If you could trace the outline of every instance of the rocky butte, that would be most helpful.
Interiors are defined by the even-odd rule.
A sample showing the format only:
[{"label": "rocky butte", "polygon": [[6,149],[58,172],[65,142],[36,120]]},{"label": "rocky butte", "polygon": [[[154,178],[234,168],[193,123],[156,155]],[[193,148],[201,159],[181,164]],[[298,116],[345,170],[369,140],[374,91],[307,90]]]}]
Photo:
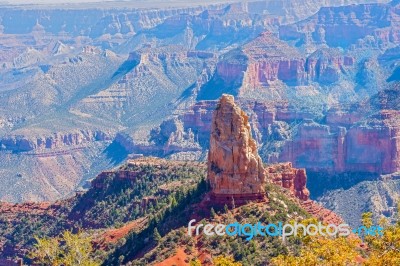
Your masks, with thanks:
[{"label": "rocky butte", "polygon": [[306,182],[307,178],[305,169],[297,169],[293,168],[291,163],[276,164],[265,167],[258,153],[256,141],[252,137],[251,129],[248,116],[240,107],[235,104],[233,96],[224,94],[221,98],[213,114],[211,126],[210,146],[208,158],[208,178],[212,187],[211,200],[217,203],[231,204],[233,200],[235,204],[242,204],[248,201],[261,201],[265,199],[266,195],[265,186],[267,182],[274,183],[289,190],[294,196],[302,201],[307,201],[309,198],[309,192],[306,186]]},{"label": "rocky butte", "polygon": [[208,178],[212,188],[212,192],[211,196],[212,200],[221,203],[244,203],[249,200],[263,200],[265,196],[266,173],[261,159],[257,151],[257,145],[255,141],[252,137],[251,130],[247,115],[234,102],[234,96],[224,94],[221,98],[217,107],[213,114],[211,129],[210,144],[208,159]]}]

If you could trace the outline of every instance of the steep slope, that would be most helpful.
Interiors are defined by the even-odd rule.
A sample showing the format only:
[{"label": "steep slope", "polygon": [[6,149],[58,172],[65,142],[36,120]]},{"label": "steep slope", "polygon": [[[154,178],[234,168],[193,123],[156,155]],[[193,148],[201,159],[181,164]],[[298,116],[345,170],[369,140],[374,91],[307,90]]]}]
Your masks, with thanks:
[{"label": "steep slope", "polygon": [[3,185],[0,190],[0,197],[1,201],[12,202],[33,202],[50,201],[59,198],[65,198],[71,196],[75,190],[79,190],[86,186],[86,180],[99,173],[105,168],[114,166],[114,158],[108,154],[106,149],[111,143],[104,141],[75,146],[74,148],[55,149],[49,149],[39,152],[29,152],[22,155],[3,152],[0,155],[1,181]]},{"label": "steep slope", "polygon": [[119,121],[123,124],[129,126],[140,124],[152,123],[159,122],[173,110],[175,103],[182,94],[195,83],[200,75],[214,64],[214,59],[213,54],[207,54],[203,57],[189,51],[181,46],[173,46],[158,48],[144,48],[131,53],[126,61],[133,65],[123,73],[124,75],[113,84],[99,93],[95,93],[79,102],[74,108],[83,113],[87,113],[93,116]]},{"label": "steep slope", "polygon": [[369,180],[350,185],[346,188],[341,187],[337,188],[332,188],[321,195],[315,198],[319,202],[324,206],[339,214],[342,217],[351,225],[355,227],[360,225],[360,221],[359,217],[366,212],[372,212],[374,220],[377,221],[383,217],[391,221],[395,220],[396,214],[397,200],[400,195],[400,182],[398,173],[393,175],[384,177],[380,180],[369,181]]},{"label": "steep slope", "polygon": [[[257,218],[261,222],[269,223],[294,219],[300,220],[313,216],[325,222],[337,223],[342,221],[338,216],[304,197],[306,176],[304,170],[292,168],[290,164],[265,166],[268,181],[264,188],[268,195],[268,200],[260,203],[247,203],[240,207],[232,206],[227,213],[207,197],[210,187],[205,181],[207,166],[203,163],[169,161],[156,158],[142,158],[128,161],[120,168],[102,173],[92,180],[90,189],[71,198],[53,203],[24,203],[14,204],[2,202],[0,208],[1,233],[0,238],[0,258],[15,257],[23,258],[29,264],[27,254],[32,247],[36,235],[53,237],[65,230],[83,230],[93,237],[93,245],[97,251],[92,256],[100,260],[105,260],[104,265],[118,265],[122,254],[127,262],[135,258],[137,263],[152,263],[168,258],[176,247],[194,248],[190,255],[202,254],[206,257],[225,253],[240,256],[244,250],[251,248],[251,243],[241,238],[234,240],[222,239],[217,249],[210,239],[201,237],[189,240],[183,228],[191,218],[206,219],[212,222],[232,221],[249,222]],[[297,244],[283,245],[279,238],[255,238],[257,245],[266,245],[271,247],[271,252],[250,255],[246,252],[240,260],[251,263],[266,261],[282,250],[296,248]],[[164,238],[155,247],[151,236],[156,226]],[[211,206],[219,213],[215,218],[209,218]],[[239,247],[226,251],[226,241]]]},{"label": "steep slope", "polygon": [[[168,47],[157,49],[145,49],[132,53],[127,60],[110,52],[87,46],[84,51],[66,61],[61,58],[43,72],[38,65],[29,66],[40,74],[26,76],[28,86],[4,92],[0,100],[6,106],[10,105],[15,106],[0,111],[0,117],[4,117],[4,123],[0,129],[4,132],[0,138],[0,152],[6,154],[11,151],[20,155],[6,155],[15,159],[30,155],[25,152],[41,156],[41,154],[64,153],[68,154],[70,149],[81,149],[86,146],[101,145],[94,142],[112,141],[118,131],[134,125],[147,124],[153,125],[161,122],[164,117],[173,111],[175,103],[185,90],[197,81],[197,77],[204,71],[213,65],[213,55],[204,57],[177,47]],[[84,174],[79,178],[77,177],[68,181],[71,185],[61,193],[50,192],[48,187],[36,182],[35,189],[18,191],[19,185],[15,185],[16,190],[4,190],[2,196],[14,201],[18,199],[28,199],[24,194],[30,193],[30,199],[58,199],[73,191],[88,175]],[[30,173],[28,180],[40,179],[44,182],[52,177],[51,171],[45,170]],[[74,167],[88,169],[98,163],[88,161],[83,165],[66,163],[67,170],[71,172]],[[5,174],[17,175],[13,164],[2,161]],[[50,168],[65,169],[60,160],[56,160]],[[103,150],[99,150],[95,155],[105,159],[101,154],[107,146],[103,143]],[[27,103],[24,108],[17,107],[22,103]],[[98,170],[92,169],[92,174],[96,174]],[[106,159],[100,165],[107,165]],[[96,157],[86,157],[93,161]],[[19,172],[25,172],[21,167]],[[63,173],[56,173],[61,177]]]}]

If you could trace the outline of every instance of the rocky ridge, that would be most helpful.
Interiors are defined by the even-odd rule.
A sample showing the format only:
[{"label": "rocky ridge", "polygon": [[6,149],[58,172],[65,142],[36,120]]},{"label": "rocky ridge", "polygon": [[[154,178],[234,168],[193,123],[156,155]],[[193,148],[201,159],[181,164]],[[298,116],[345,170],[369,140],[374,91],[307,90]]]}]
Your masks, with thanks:
[{"label": "rocky ridge", "polygon": [[[129,236],[130,231],[139,233],[147,227],[150,222],[143,209],[151,212],[156,205],[174,195],[177,190],[194,186],[202,176],[204,177],[207,168],[205,163],[171,161],[155,158],[142,158],[133,160],[128,160],[125,165],[117,169],[105,171],[96,177],[91,183],[91,187],[88,191],[82,192],[71,198],[51,203],[47,202],[39,203],[26,202],[18,204],[0,202],[0,218],[2,222],[2,229],[0,236],[0,258],[12,255],[23,257],[28,251],[34,231],[38,229],[52,236],[66,229],[83,228],[95,236],[93,245],[107,252],[113,249],[118,239]],[[304,169],[295,169],[289,163],[264,166],[264,172],[269,180],[282,188],[272,185],[274,191],[271,195],[282,197],[284,194],[285,204],[279,199],[273,198],[258,204],[246,202],[247,208],[274,210],[276,204],[284,204],[283,212],[288,211],[286,204],[294,204],[295,210],[299,211],[304,209],[312,215],[324,222],[337,223],[342,221],[337,215],[308,199],[308,192],[305,186],[306,177]],[[148,190],[143,196],[138,198],[136,193],[129,195],[127,200],[126,195],[136,189],[140,189],[144,181]],[[191,213],[204,214],[200,204],[186,206]],[[22,238],[18,235],[12,234],[19,226],[32,233]],[[121,219],[123,226],[118,229],[108,227],[116,224],[116,215]],[[13,237],[6,242],[5,239],[7,232]],[[117,214],[109,209],[111,205],[116,207]],[[34,226],[28,228],[27,218]],[[215,208],[219,206],[217,202],[213,202]],[[240,211],[237,205],[233,211]],[[265,182],[263,191],[267,187]],[[134,217],[131,221],[129,217]],[[42,227],[47,227],[44,231]]]}]

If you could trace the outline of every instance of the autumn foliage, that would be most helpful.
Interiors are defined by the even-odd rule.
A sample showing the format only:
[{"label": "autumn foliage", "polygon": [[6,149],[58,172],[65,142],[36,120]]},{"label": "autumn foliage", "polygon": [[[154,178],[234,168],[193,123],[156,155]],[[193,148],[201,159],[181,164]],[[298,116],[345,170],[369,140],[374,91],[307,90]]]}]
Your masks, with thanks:
[{"label": "autumn foliage", "polygon": [[[328,237],[318,236],[306,237],[302,239],[302,247],[299,254],[280,255],[272,259],[272,264],[278,266],[296,266],[300,265],[307,266],[344,265],[342,266],[353,265],[384,266],[391,265],[400,265],[400,218],[397,223],[390,225],[384,225],[383,235],[374,235],[365,236],[362,243],[361,239],[355,236],[343,237]],[[364,213],[361,220],[364,226],[368,227],[372,226],[373,222],[371,213]],[[400,203],[397,211],[400,213]]]}]

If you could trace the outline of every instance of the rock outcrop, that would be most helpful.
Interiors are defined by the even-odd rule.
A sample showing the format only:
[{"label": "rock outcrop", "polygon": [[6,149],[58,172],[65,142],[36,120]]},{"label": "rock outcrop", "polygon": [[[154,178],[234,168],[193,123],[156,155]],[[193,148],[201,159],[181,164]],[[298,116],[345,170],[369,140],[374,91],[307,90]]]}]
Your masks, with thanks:
[{"label": "rock outcrop", "polygon": [[283,163],[279,164],[275,164],[267,167],[266,169],[268,180],[270,180],[274,183],[280,186],[290,190],[293,195],[297,198],[303,201],[309,201],[310,193],[306,186],[307,178],[305,169],[297,169],[292,167],[292,163]]},{"label": "rock outcrop", "polygon": [[344,221],[342,217],[337,214],[333,211],[325,208],[316,202],[311,200],[301,201],[301,206],[310,214],[326,224],[333,224],[338,225],[344,223]]},{"label": "rock outcrop", "polygon": [[213,115],[211,130],[210,147],[208,161],[208,176],[212,189],[212,198],[216,201],[222,203],[235,201],[235,204],[245,202],[248,200],[262,200],[265,196],[265,190],[264,186],[266,182],[265,170],[260,157],[257,151],[257,145],[255,141],[252,137],[251,130],[247,115],[235,104],[233,96],[229,95],[223,95]]},{"label": "rock outcrop", "polygon": [[270,82],[280,80],[286,83],[294,85],[300,85],[304,83],[306,79],[305,64],[306,59],[294,48],[283,42],[269,32],[263,32],[260,36],[243,46],[238,50],[234,50],[224,55],[223,60],[218,63],[216,73],[224,82],[228,83],[241,77],[243,82],[242,86],[251,89],[262,87],[268,87]]},{"label": "rock outcrop", "polygon": [[342,218],[333,212],[323,207],[310,199],[310,193],[306,186],[307,178],[305,169],[297,169],[292,167],[292,163],[288,163],[274,164],[264,168],[262,161],[257,151],[257,145],[255,141],[252,137],[249,121],[249,117],[235,104],[233,96],[224,94],[221,98],[213,115],[211,127],[210,147],[208,161],[208,178],[210,182],[212,190],[209,200],[215,205],[220,205],[224,204],[231,205],[245,204],[249,201],[261,201],[265,199],[266,195],[265,186],[266,182],[271,182],[286,189],[291,196],[298,199],[301,206],[311,214],[320,220],[326,223],[330,223],[339,224],[343,222]]},{"label": "rock outcrop", "polygon": [[56,203],[44,202],[36,203],[38,202],[26,202],[17,204],[5,202],[0,202],[0,213],[8,219],[10,219],[18,217],[18,214],[23,213],[28,213],[36,215],[41,215],[45,213],[48,215],[52,215],[56,213],[56,211],[60,209],[60,205],[57,201]]},{"label": "rock outcrop", "polygon": [[310,80],[317,81],[322,84],[330,84],[338,81],[342,72],[345,72],[345,69],[354,65],[355,59],[350,56],[346,56],[341,53],[340,50],[332,48],[327,48],[323,49],[320,49],[316,51],[307,58],[306,69]]}]

